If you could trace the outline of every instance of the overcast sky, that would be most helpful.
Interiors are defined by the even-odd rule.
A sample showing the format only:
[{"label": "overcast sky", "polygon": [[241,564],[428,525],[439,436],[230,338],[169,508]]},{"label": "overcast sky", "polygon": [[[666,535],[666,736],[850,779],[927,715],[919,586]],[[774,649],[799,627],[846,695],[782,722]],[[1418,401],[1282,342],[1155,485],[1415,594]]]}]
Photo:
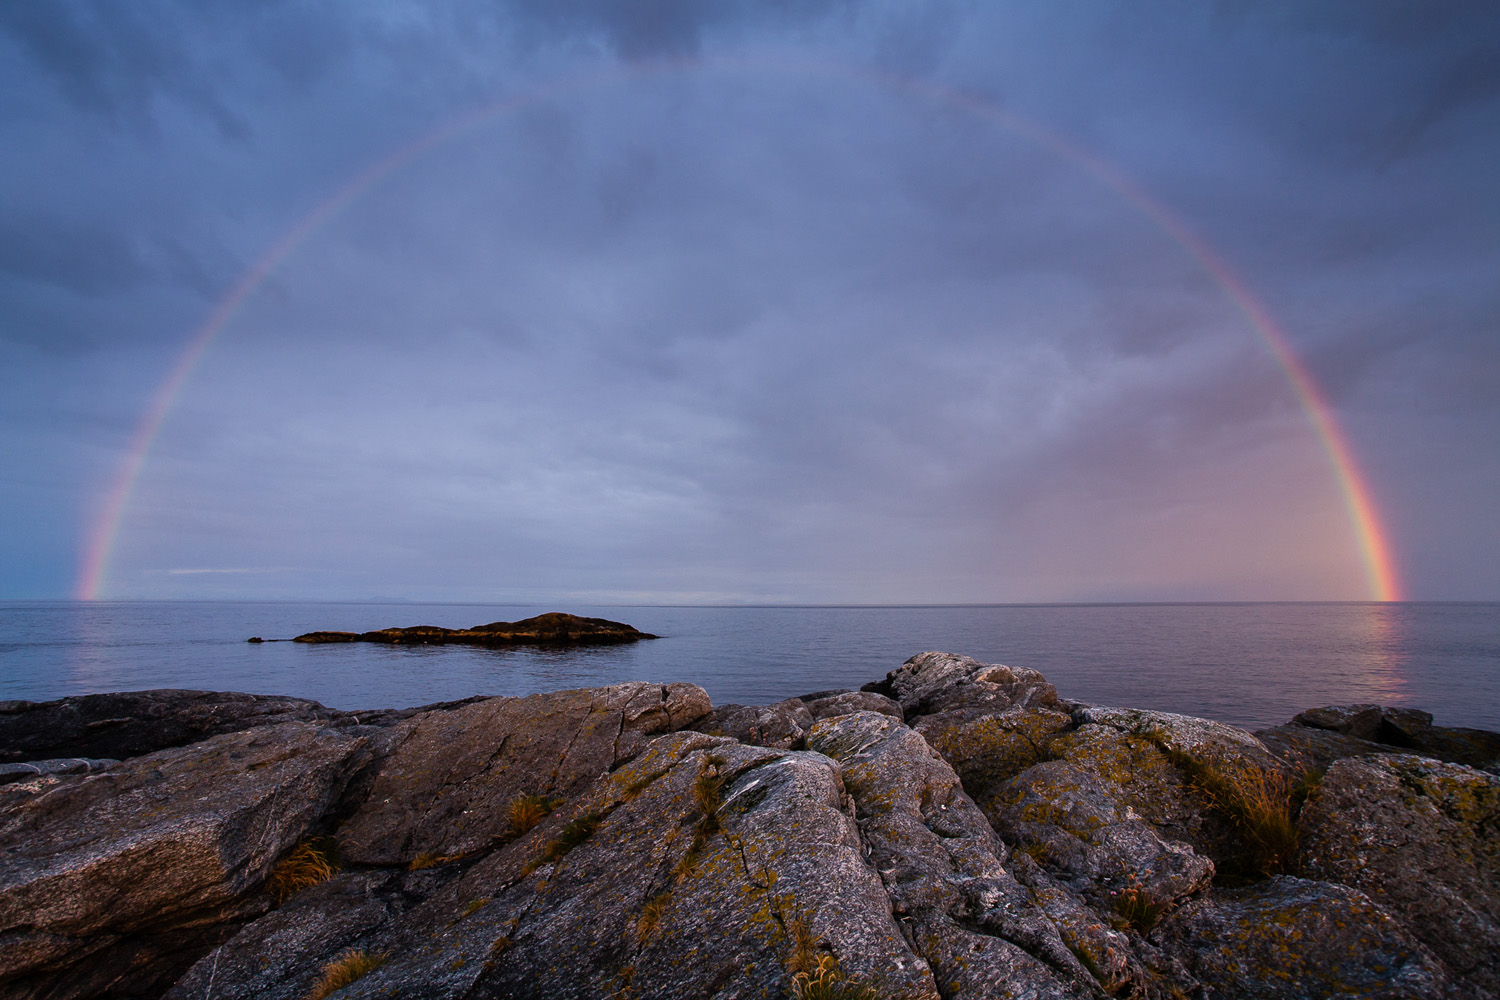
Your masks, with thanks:
[{"label": "overcast sky", "polygon": [[[1329,401],[1371,488],[1409,598],[1500,600],[1500,11],[1491,0],[928,2],[588,0],[320,2],[11,0],[0,17],[0,598],[69,596],[133,439],[185,349],[250,268],[376,163],[398,164],[294,241],[218,332],[171,405],[121,517],[99,594],[119,598],[377,598],[538,602],[958,602],[1366,598],[1372,593],[1333,464],[1267,342],[1201,262],[1087,161],[1126,178],[1215,250],[1280,326]],[[1077,148],[1080,158],[1036,139],[1040,129]]]}]

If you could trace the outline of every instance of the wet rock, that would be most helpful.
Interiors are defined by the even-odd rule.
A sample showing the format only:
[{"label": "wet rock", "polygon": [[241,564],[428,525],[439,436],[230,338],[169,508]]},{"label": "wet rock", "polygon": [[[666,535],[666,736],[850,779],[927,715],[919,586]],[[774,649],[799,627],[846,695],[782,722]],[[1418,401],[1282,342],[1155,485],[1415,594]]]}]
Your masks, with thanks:
[{"label": "wet rock", "polygon": [[1397,918],[1445,964],[1455,983],[1462,983],[1475,995],[1500,996],[1500,820],[1500,778],[1471,768],[1407,754],[1339,760],[1330,767],[1319,789],[1302,811],[1302,866],[1307,875],[1356,887]]},{"label": "wet rock", "polygon": [[914,722],[916,716],[951,710],[963,710],[978,714],[1002,712],[1014,708],[1057,708],[1061,707],[1054,687],[1038,672],[1028,668],[985,664],[966,656],[940,652],[924,652],[912,657],[881,681],[865,685],[863,690],[886,695],[899,703],[906,719]]},{"label": "wet rock", "polygon": [[333,723],[346,715],[309,700],[238,693],[177,690],[150,690],[70,697],[48,702],[0,701],[0,763],[73,757],[123,759],[254,727],[291,721]]},{"label": "wet rock", "polygon": [[860,711],[872,711],[887,715],[904,722],[904,715],[899,703],[884,695],[867,691],[840,691],[802,696],[800,700],[805,704],[815,720],[819,720]]},{"label": "wet rock", "polygon": [[808,707],[800,700],[796,698],[765,706],[749,706],[729,704],[719,707],[696,728],[732,738],[749,745],[786,749],[800,746],[806,731],[813,725],[814,717]]},{"label": "wet rock", "polygon": [[189,747],[165,750],[127,760],[101,773],[77,777],[42,776],[0,788],[0,988],[6,997],[130,995],[164,987],[230,924],[266,906],[265,901],[245,898],[264,882],[272,866],[332,809],[348,779],[367,761],[364,737],[295,721],[222,735]]},{"label": "wet rock", "polygon": [[652,634],[642,632],[627,624],[604,619],[583,617],[553,612],[515,622],[496,622],[464,629],[451,629],[438,626],[396,627],[360,633],[333,631],[315,631],[296,636],[294,642],[310,643],[372,642],[390,644],[458,644],[488,646],[536,645],[563,646],[619,644],[658,638]]},{"label": "wet rock", "polygon": [[[961,787],[956,774],[919,734],[881,713],[859,713],[821,721],[808,736],[808,745],[842,764],[845,785],[855,802],[861,833],[909,940],[930,966],[945,995],[1036,997],[1092,997],[1121,982],[1128,959],[1123,937],[1096,926],[1099,933],[1067,941],[1025,888],[1001,865],[1006,849]],[[1092,951],[1091,962],[1106,978],[1101,985],[1077,956]]]},{"label": "wet rock", "polygon": [[520,796],[573,797],[600,775],[637,753],[652,735],[684,728],[712,710],[707,694],[696,685],[634,682],[603,688],[546,693],[522,698],[491,698],[453,710],[423,713],[396,724],[390,731],[397,746],[381,762],[362,804],[337,834],[342,854],[355,864],[405,865],[424,852],[441,856],[463,855],[486,847],[512,833],[508,806]]},{"label": "wet rock", "polygon": [[1213,997],[1225,1000],[1309,1000],[1313,998],[1346,997],[1373,1000],[1436,1000],[1454,995],[1442,969],[1401,925],[1362,893],[1343,886],[1280,875],[1251,887],[1215,892],[1211,899],[1191,901],[1163,921],[1151,937],[1169,954],[1181,960],[1194,977],[1211,988]]}]

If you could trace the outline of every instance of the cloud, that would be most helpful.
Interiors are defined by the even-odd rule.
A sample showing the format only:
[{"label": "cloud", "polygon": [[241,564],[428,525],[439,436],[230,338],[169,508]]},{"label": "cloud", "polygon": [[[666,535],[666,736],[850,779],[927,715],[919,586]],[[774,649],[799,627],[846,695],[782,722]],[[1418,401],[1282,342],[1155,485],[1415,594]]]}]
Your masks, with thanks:
[{"label": "cloud", "polygon": [[[171,410],[128,511],[113,572],[117,593],[168,597],[214,581],[215,593],[341,595],[738,594],[761,599],[963,600],[1176,595],[1362,597],[1364,584],[1329,463],[1266,343],[1183,245],[1084,164],[910,80],[978,95],[1065,137],[1141,186],[1220,252],[1283,327],[1346,421],[1378,487],[1418,467],[1426,480],[1471,493],[1497,466],[1481,443],[1494,411],[1495,240],[1484,213],[1500,139],[1465,124],[1494,107],[1493,16],[1477,5],[1303,5],[1152,3],[1089,6],[534,2],[432,4],[13,4],[0,9],[11,157],[0,169],[0,267],[7,418],[0,446],[56,474],[61,511],[85,524],[162,381],[238,277],[373,162],[482,107],[510,107],[426,150],[302,237],[225,325]],[[1455,523],[1422,530],[1422,548],[1487,587],[1470,551],[1500,553],[1475,504],[1445,502]],[[1442,418],[1456,428],[1442,463],[1411,457]],[[1393,523],[1418,524],[1438,487],[1403,493]],[[0,542],[38,562],[22,526],[0,526]]]},{"label": "cloud", "polygon": [[34,218],[12,218],[0,220],[0,270],[18,278],[40,281],[90,296],[121,292],[136,287],[148,272],[137,249],[118,232],[93,222],[54,217]]},{"label": "cloud", "polygon": [[140,126],[149,124],[156,97],[166,95],[208,115],[226,137],[243,138],[246,123],[219,99],[211,74],[191,59],[176,5],[158,4],[153,10],[137,5],[123,5],[97,0],[66,4],[7,4],[0,8],[0,27],[16,46],[47,73],[66,96],[86,111],[125,118]]}]

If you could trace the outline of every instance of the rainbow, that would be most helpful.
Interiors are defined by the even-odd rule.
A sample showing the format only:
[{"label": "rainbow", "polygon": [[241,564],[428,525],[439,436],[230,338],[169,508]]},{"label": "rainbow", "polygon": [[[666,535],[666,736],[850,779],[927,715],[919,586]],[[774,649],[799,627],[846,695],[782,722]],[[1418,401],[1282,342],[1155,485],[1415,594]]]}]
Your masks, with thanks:
[{"label": "rainbow", "polygon": [[618,69],[572,79],[495,103],[454,119],[390,153],[362,171],[306,214],[249,268],[196,331],[162,383],[137,428],[88,536],[75,587],[76,600],[98,600],[122,522],[156,437],[178,395],[213,341],[273,270],[326,223],[393,173],[450,139],[497,118],[548,99],[633,76],[709,68],[772,69],[863,80],[960,109],[1032,141],[1081,168],[1132,205],[1173,240],[1213,279],[1265,342],[1286,377],[1331,463],[1362,559],[1371,601],[1401,601],[1400,581],[1392,549],[1369,488],[1329,402],[1283,330],[1224,260],[1179,218],[1117,168],[1039,124],[983,98],[935,84],[845,66],[784,61],[715,59],[665,62]]}]

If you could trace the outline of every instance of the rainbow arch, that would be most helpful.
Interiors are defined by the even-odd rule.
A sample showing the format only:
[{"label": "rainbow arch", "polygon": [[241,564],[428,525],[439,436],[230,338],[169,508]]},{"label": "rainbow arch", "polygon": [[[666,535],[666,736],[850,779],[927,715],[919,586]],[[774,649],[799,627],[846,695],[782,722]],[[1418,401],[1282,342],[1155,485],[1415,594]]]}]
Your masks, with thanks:
[{"label": "rainbow arch", "polygon": [[1271,350],[1330,461],[1361,557],[1371,601],[1401,601],[1402,589],[1393,551],[1367,482],[1328,399],[1282,329],[1220,255],[1173,212],[1111,164],[1038,123],[979,96],[927,82],[847,66],[780,60],[674,60],[581,76],[503,100],[451,120],[391,152],[363,170],[302,217],[248,269],[195,332],[161,384],[141,420],[87,536],[74,593],[76,600],[98,600],[122,522],[155,440],[178,395],[215,338],[278,265],[324,225],[383,180],[446,141],[494,119],[556,97],[636,76],[710,68],[769,70],[861,80],[957,108],[1028,139],[1081,168],[1132,205],[1173,240],[1214,280]]}]

